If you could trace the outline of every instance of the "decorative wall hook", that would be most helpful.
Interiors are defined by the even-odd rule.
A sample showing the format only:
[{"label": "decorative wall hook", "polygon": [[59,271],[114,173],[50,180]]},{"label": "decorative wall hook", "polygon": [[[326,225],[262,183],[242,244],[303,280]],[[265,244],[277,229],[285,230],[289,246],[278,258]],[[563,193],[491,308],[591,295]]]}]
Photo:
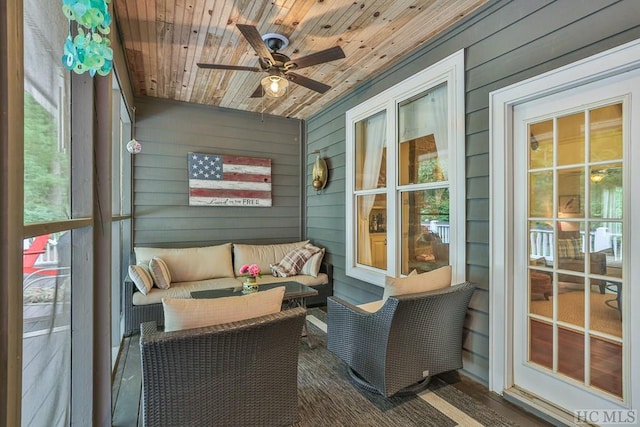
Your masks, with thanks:
[{"label": "decorative wall hook", "polygon": [[328,179],[328,168],[325,160],[320,157],[320,150],[314,150],[311,154],[317,154],[317,156],[313,166],[312,173],[312,185],[316,190],[318,192],[326,187]]}]

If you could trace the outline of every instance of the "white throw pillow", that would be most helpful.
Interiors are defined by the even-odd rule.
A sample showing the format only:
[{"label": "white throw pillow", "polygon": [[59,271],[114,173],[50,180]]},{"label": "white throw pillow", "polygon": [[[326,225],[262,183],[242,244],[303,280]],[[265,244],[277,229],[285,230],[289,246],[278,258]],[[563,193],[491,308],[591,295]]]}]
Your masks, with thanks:
[{"label": "white throw pillow", "polygon": [[451,285],[451,265],[439,268],[435,270],[402,278],[387,277],[382,301],[385,302],[389,296],[393,296],[417,293],[440,289]]},{"label": "white throw pillow", "polygon": [[304,265],[299,273],[299,274],[304,275],[308,275],[317,278],[319,273],[320,267],[325,254],[325,248],[321,248],[321,250],[312,256]]},{"label": "white throw pillow", "polygon": [[128,272],[129,276],[137,288],[143,295],[147,295],[149,291],[153,286],[153,280],[151,276],[147,266],[143,264],[137,265],[129,265]]},{"label": "white throw pillow", "polygon": [[208,326],[243,320],[279,312],[281,309],[285,286],[240,296],[205,299],[162,298],[165,322],[165,332]]},{"label": "white throw pillow", "polygon": [[169,289],[171,282],[171,276],[170,271],[165,261],[164,261],[159,257],[153,257],[149,263],[149,270],[155,284],[157,288],[164,289]]}]

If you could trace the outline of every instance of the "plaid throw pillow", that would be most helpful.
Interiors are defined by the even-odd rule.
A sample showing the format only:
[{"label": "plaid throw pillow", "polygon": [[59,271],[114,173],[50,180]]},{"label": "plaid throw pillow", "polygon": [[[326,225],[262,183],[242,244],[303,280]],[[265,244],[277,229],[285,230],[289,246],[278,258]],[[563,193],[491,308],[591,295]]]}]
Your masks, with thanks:
[{"label": "plaid throw pillow", "polygon": [[557,239],[557,252],[558,258],[580,259],[582,256],[582,243],[581,239]]},{"label": "plaid throw pillow", "polygon": [[270,268],[273,276],[278,277],[290,277],[298,274],[306,262],[315,254],[320,251],[320,248],[308,245],[302,248],[298,248],[294,249],[285,255],[285,256],[278,264],[270,264]]}]

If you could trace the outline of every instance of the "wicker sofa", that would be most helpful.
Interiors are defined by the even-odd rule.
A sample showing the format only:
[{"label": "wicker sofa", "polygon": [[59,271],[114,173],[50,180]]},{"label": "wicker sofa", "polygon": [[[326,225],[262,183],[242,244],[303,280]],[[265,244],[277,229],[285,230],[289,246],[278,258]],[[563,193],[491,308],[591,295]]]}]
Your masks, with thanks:
[{"label": "wicker sofa", "polygon": [[[124,329],[124,335],[129,336],[139,331],[140,323],[154,321],[160,327],[164,326],[164,316],[162,302],[163,297],[182,298],[190,298],[193,291],[230,288],[242,286],[243,278],[235,276],[242,265],[256,263],[260,266],[263,273],[262,278],[258,279],[259,283],[274,283],[288,281],[296,281],[318,289],[318,295],[307,299],[307,306],[324,305],[328,296],[332,295],[332,265],[323,262],[324,250],[318,254],[319,259],[310,259],[299,274],[291,277],[275,277],[270,275],[269,265],[277,263],[292,249],[305,246],[310,241],[266,245],[226,244],[205,247],[189,248],[160,248],[136,247],[131,255],[131,264],[146,263],[155,256],[162,258],[169,268],[172,279],[170,289],[161,289],[154,287],[144,296],[128,276],[124,280],[122,296],[122,306]],[[313,261],[314,266],[307,267]]]},{"label": "wicker sofa", "polygon": [[277,426],[293,424],[299,420],[297,386],[299,344],[306,311],[303,307],[251,319],[212,326],[169,332],[159,331],[155,322],[144,323],[141,328],[140,345],[142,368],[142,399],[144,426]]}]

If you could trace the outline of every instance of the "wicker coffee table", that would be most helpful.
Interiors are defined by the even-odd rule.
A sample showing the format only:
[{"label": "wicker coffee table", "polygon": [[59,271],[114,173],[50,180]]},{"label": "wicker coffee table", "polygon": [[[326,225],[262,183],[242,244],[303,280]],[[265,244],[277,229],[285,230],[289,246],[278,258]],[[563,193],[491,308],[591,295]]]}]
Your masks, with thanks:
[{"label": "wicker coffee table", "polygon": [[[258,286],[258,292],[267,290],[283,286],[285,287],[285,292],[283,298],[283,309],[289,309],[297,307],[301,307],[306,308],[306,298],[318,295],[318,290],[295,281],[287,281],[278,283],[262,284]],[[214,290],[195,291],[191,293],[191,297],[195,299],[217,298],[235,296],[240,296],[244,295],[242,291],[242,286],[234,288],[229,288]],[[307,342],[310,348],[314,347],[305,322],[303,326],[303,336],[307,336]]]}]

